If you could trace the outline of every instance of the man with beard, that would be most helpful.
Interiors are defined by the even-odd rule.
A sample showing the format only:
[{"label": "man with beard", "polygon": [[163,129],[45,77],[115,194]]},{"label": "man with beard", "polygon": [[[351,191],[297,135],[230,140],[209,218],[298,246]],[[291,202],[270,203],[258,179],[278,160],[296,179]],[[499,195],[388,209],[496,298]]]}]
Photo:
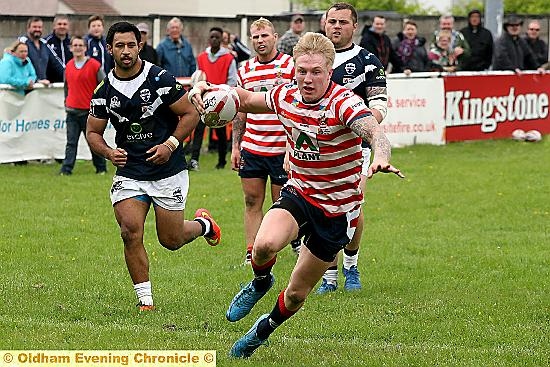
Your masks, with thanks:
[{"label": "man with beard", "polygon": [[[140,32],[135,25],[125,22],[119,22],[110,27],[106,40],[108,50],[114,59],[116,65],[95,90],[87,123],[87,139],[92,150],[111,161],[117,168],[110,192],[111,200],[124,244],[124,255],[139,303],[139,311],[153,310],[153,301],[147,254],[143,243],[144,225],[147,214],[152,202],[155,213],[157,236],[161,245],[170,250],[176,250],[202,235],[210,246],[220,244],[221,230],[206,209],[197,209],[194,221],[184,221],[184,211],[189,185],[188,173],[180,142],[191,133],[199,118],[195,109],[186,97],[184,88],[166,70],[140,59],[138,55],[143,45]],[[110,147],[102,137],[109,121],[116,130],[116,148]]]},{"label": "man with beard", "polygon": [[35,69],[37,76],[41,83],[46,85],[50,83],[50,81],[47,77],[47,72],[48,68],[52,68],[56,75],[63,75],[64,67],[61,60],[55,57],[55,56],[48,47],[47,42],[42,38],[43,30],[43,22],[41,18],[37,17],[30,17],[27,23],[27,32],[26,36],[19,37],[21,41],[26,43],[28,47],[28,55]]},{"label": "man with beard", "polygon": [[[387,112],[387,96],[385,72],[381,62],[375,55],[363,48],[353,43],[353,35],[357,27],[357,13],[354,7],[346,3],[337,3],[328,8],[325,28],[327,36],[335,46],[336,54],[331,80],[352,90],[364,100],[377,122],[381,123]],[[363,229],[363,210],[358,218],[357,228],[351,241],[344,249],[343,264],[343,273],[345,278],[344,289],[348,291],[361,290],[361,285],[358,267],[358,255]],[[335,291],[337,287],[338,273],[338,256],[323,276],[322,285],[317,289],[317,293],[322,294]],[[364,194],[370,162],[371,146],[364,140],[362,146],[363,163],[360,182],[360,189]]]}]

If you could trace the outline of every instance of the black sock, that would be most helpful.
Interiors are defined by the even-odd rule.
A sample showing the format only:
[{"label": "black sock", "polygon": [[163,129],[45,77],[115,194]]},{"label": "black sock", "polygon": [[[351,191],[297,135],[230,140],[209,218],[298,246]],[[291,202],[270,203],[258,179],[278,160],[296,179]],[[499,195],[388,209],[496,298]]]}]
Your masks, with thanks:
[{"label": "black sock", "polygon": [[252,259],[251,263],[255,278],[254,277],[253,284],[254,288],[259,291],[264,291],[268,289],[270,285],[271,277],[271,270],[276,261],[276,256],[265,264],[261,266],[256,265],[253,259]]},{"label": "black sock", "polygon": [[353,256],[357,255],[357,254],[359,250],[360,249],[353,250],[349,250],[345,248],[344,249],[344,254],[347,256]]},{"label": "black sock", "polygon": [[268,317],[259,323],[257,329],[256,334],[259,338],[263,340],[267,339],[276,328],[295,314],[299,310],[291,311],[286,308],[284,304],[284,295],[285,289],[280,293],[276,303],[272,311]]}]

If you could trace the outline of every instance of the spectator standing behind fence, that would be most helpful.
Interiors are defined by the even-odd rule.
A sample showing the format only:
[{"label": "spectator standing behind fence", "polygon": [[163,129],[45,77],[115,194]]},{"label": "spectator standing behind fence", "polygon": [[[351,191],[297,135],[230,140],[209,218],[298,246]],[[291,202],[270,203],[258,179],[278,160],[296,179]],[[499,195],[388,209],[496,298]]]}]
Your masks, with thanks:
[{"label": "spectator standing behind fence", "polygon": [[[197,62],[200,70],[205,72],[207,81],[214,84],[226,84],[232,86],[237,86],[237,73],[236,60],[228,49],[221,47],[223,31],[220,27],[214,27],[210,29],[209,41],[210,46],[197,57]],[[192,154],[190,162],[190,169],[199,170],[199,159],[205,127],[204,122],[200,121],[195,129],[192,147]],[[216,129],[218,157],[218,162],[215,169],[222,169],[226,166],[227,146],[227,133],[225,127]]]},{"label": "spectator standing behind fence", "polygon": [[493,37],[491,32],[487,29],[483,27],[481,20],[481,12],[475,8],[468,13],[468,25],[460,30],[470,47],[471,52],[469,57],[461,64],[461,70],[470,71],[479,71],[488,70],[492,62],[493,50]]},{"label": "spectator standing behind fence", "polygon": [[392,69],[401,69],[400,60],[393,49],[391,39],[385,34],[386,24],[386,20],[384,16],[378,15],[373,18],[373,22],[371,26],[365,26],[362,33],[362,38],[359,45],[372,53],[380,60],[385,70],[388,71],[388,65],[392,63]]},{"label": "spectator standing behind fence", "polygon": [[430,48],[428,55],[428,57],[431,62],[431,71],[438,71],[453,72],[457,70],[457,60],[456,56],[453,51],[453,49],[449,47],[451,43],[451,32],[447,30],[441,30],[438,34],[436,40],[436,45]]},{"label": "spectator standing behind fence", "polygon": [[[66,130],[66,137],[67,139],[64,159],[59,175],[71,175],[75,164],[77,152],[78,144],[81,133],[85,133],[87,120],[89,113],[91,99],[95,88],[104,79],[105,75],[100,63],[96,60],[86,55],[86,43],[82,37],[76,36],[72,38],[70,47],[75,57],[67,63],[65,71],[65,88]],[[106,159],[91,150],[93,163],[97,174],[106,174]]]},{"label": "spectator standing behind fence", "polygon": [[32,90],[32,89],[37,78],[36,72],[28,55],[28,45],[20,40],[17,40],[4,50],[3,58],[0,61],[0,84],[8,84],[15,88],[14,92],[24,95],[25,91]]},{"label": "spectator standing behind fence", "polygon": [[437,37],[439,33],[444,30],[451,32],[451,40],[448,46],[449,48],[449,54],[452,54],[457,60],[458,65],[462,65],[470,56],[471,51],[470,46],[466,40],[464,36],[460,31],[454,30],[454,17],[451,15],[441,15],[439,22],[439,30],[436,30],[433,35],[430,46],[430,50],[436,48],[437,44]]},{"label": "spectator standing behind fence", "polygon": [[45,39],[50,50],[55,57],[63,65],[63,69],[56,68],[51,65],[48,65],[47,72],[47,78],[52,82],[64,82],[64,69],[68,61],[72,59],[73,56],[70,50],[70,38],[68,34],[70,27],[70,23],[68,17],[65,15],[56,15],[53,21],[53,31]]},{"label": "spectator standing behind fence", "polygon": [[136,26],[140,32],[143,45],[139,54],[140,59],[144,61],[148,61],[158,66],[159,65],[158,56],[156,50],[152,46],[147,43],[148,39],[148,36],[150,32],[149,26],[145,23],[138,23]]},{"label": "spectator standing behind fence", "polygon": [[20,40],[28,45],[28,56],[32,63],[36,73],[37,77],[44,85],[48,85],[50,81],[47,76],[47,71],[48,67],[54,68],[58,74],[63,74],[63,66],[60,60],[57,59],[48,47],[46,41],[41,38],[43,33],[43,22],[41,18],[37,17],[31,17],[27,22],[27,32],[26,36],[22,36]]},{"label": "spectator standing behind fence", "polygon": [[168,22],[166,30],[168,35],[161,41],[156,50],[158,55],[159,62],[161,67],[177,77],[190,77],[196,69],[196,63],[191,44],[183,36],[183,22],[178,18],[174,17]]},{"label": "spectator standing behind fence", "polygon": [[247,60],[251,58],[252,53],[250,49],[240,41],[238,37],[234,34],[228,31],[224,31],[223,36],[222,47],[228,48],[236,59],[238,66],[242,62]]},{"label": "spectator standing behind fence", "polygon": [[85,41],[87,42],[87,51],[86,55],[96,59],[102,66],[103,70],[107,75],[114,65],[113,59],[110,53],[108,52],[105,38],[103,34],[104,32],[104,20],[102,16],[98,15],[93,15],[88,18],[88,23],[89,33],[86,37]]},{"label": "spectator standing behind fence", "polygon": [[535,58],[537,66],[540,66],[548,62],[548,45],[539,37],[541,26],[537,20],[532,20],[528,25],[527,33],[524,38],[532,52]]},{"label": "spectator standing behind fence", "polygon": [[503,25],[505,31],[495,42],[495,46],[493,60],[493,70],[511,70],[517,72],[524,70],[532,70],[536,69],[538,65],[533,54],[525,40],[520,37],[521,29],[523,22],[520,18],[515,15],[510,15],[506,20]]},{"label": "spectator standing behind fence", "polygon": [[393,43],[393,48],[397,56],[400,60],[400,67],[394,69],[394,72],[402,72],[408,74],[412,72],[421,72],[429,70],[429,61],[427,51],[425,47],[426,41],[425,37],[418,37],[416,22],[409,20],[405,20],[403,24],[403,31],[398,33],[396,38]]},{"label": "spectator standing behind fence", "polygon": [[299,40],[305,27],[304,18],[301,14],[297,14],[292,16],[290,24],[290,29],[285,32],[282,37],[280,37],[277,43],[277,50],[284,53],[293,56],[293,49]]}]

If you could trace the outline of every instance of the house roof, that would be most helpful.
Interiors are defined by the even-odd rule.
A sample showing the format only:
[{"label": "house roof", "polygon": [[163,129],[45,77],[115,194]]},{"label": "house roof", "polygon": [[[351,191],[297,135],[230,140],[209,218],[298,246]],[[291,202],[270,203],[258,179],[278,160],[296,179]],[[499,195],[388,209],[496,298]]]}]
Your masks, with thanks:
[{"label": "house roof", "polygon": [[104,1],[100,0],[96,0],[92,1],[88,0],[62,0],[65,5],[73,10],[77,14],[89,14],[112,15],[119,15],[119,12]]}]

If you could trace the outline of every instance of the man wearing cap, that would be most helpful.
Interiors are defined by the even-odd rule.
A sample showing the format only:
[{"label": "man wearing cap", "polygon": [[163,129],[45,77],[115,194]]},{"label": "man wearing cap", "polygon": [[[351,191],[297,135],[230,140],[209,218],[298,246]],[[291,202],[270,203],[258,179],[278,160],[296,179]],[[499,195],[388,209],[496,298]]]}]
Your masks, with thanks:
[{"label": "man wearing cap", "polygon": [[301,14],[297,14],[292,16],[291,20],[290,27],[279,40],[277,44],[277,50],[291,56],[293,55],[293,49],[296,44],[300,38],[303,31],[304,31],[305,25],[303,16]]},{"label": "man wearing cap", "polygon": [[495,47],[493,59],[493,70],[509,70],[519,72],[522,70],[535,70],[538,66],[534,56],[529,47],[524,39],[520,37],[521,29],[523,22],[517,15],[510,15],[506,20],[503,25],[505,31],[495,42]]},{"label": "man wearing cap", "polygon": [[156,65],[159,65],[158,60],[158,56],[156,50],[152,46],[147,43],[149,32],[150,34],[149,27],[146,23],[138,23],[136,26],[141,34],[141,38],[143,43],[143,47],[139,53],[140,60],[148,61]]},{"label": "man wearing cap", "polygon": [[470,46],[471,52],[470,57],[464,61],[461,68],[462,70],[471,71],[479,71],[488,70],[492,62],[493,50],[493,37],[490,31],[482,26],[481,19],[481,11],[474,9],[468,13],[468,25],[459,31],[464,35],[464,37]]}]

